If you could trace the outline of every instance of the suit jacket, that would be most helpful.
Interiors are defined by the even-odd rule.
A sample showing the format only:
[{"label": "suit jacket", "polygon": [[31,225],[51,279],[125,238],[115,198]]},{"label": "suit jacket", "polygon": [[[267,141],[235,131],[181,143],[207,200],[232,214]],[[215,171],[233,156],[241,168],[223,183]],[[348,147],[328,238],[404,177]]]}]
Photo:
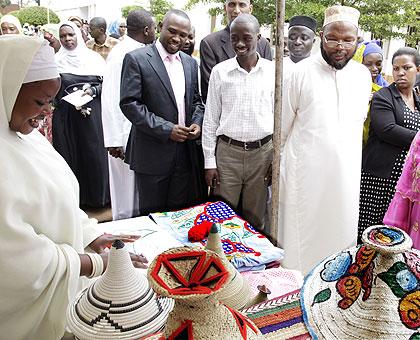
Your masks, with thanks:
[{"label": "suit jacket", "polygon": [[[174,125],[178,123],[178,112],[174,93],[166,69],[155,45],[152,45],[129,52],[124,58],[121,77],[120,106],[123,113],[131,122],[132,126],[127,144],[126,155],[126,161],[135,172],[152,175],[164,175],[170,172],[175,156],[177,143],[169,138]],[[204,109],[198,89],[198,66],[196,61],[185,53],[180,52],[181,61],[184,69],[185,85],[185,118],[186,126],[193,124],[202,125]],[[187,141],[188,145],[193,142]]]},{"label": "suit jacket", "polygon": [[[403,126],[404,116],[404,108],[405,104],[394,82],[389,87],[385,87],[376,92],[373,96],[370,110],[371,120],[369,137],[366,145],[363,150],[362,161],[363,170],[376,176],[384,178],[389,178],[396,160],[402,150],[408,150],[418,130],[412,130]],[[415,105],[420,111],[420,101],[419,97],[415,95]]]},{"label": "suit jacket", "polygon": [[[205,103],[207,97],[208,85],[210,74],[213,67],[217,64],[228,59],[235,57],[235,53],[230,41],[230,29],[228,25],[224,29],[210,34],[203,39],[200,44],[200,61],[201,83],[201,91],[202,97]],[[272,60],[272,55],[270,45],[267,39],[261,37],[257,46],[257,51],[264,59]]]}]

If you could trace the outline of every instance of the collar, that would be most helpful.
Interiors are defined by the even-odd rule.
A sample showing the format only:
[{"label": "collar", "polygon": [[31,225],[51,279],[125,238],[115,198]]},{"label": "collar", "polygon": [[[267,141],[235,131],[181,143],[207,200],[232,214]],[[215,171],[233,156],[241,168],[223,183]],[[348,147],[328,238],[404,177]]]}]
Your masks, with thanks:
[{"label": "collar", "polygon": [[99,47],[105,47],[109,48],[110,46],[109,42],[110,40],[109,38],[111,37],[107,36],[106,37],[104,44],[101,45],[101,44],[96,43],[96,41],[97,40],[93,39],[94,45],[98,46]]},{"label": "collar", "polygon": [[257,63],[255,66],[249,73],[240,66],[237,60],[236,56],[228,60],[230,61],[227,66],[227,72],[230,72],[236,70],[250,74],[256,72],[261,68],[262,68],[262,64],[263,62],[261,57],[259,53],[257,52],[256,51],[258,58]]},{"label": "collar", "polygon": [[323,57],[321,53],[322,52],[318,52],[315,57],[318,61],[318,62],[323,68],[329,70],[327,71],[337,72],[338,70],[333,67],[327,63],[327,62]]},{"label": "collar", "polygon": [[[165,61],[170,54],[170,52],[169,54],[158,39],[155,44],[155,45],[162,60],[163,61]],[[179,50],[176,54],[175,52],[175,59],[181,61]]]},{"label": "collar", "polygon": [[124,45],[128,44],[131,45],[137,45],[138,47],[142,47],[146,46],[145,44],[138,41],[132,38],[127,35],[125,35],[125,38],[118,44],[122,44],[124,41]]},{"label": "collar", "polygon": [[[387,87],[391,93],[395,98],[402,98],[402,96],[398,89],[397,90],[396,83],[394,82]],[[413,91],[413,97],[416,104],[415,106],[419,108],[420,108],[420,97],[416,94],[414,90]]]}]

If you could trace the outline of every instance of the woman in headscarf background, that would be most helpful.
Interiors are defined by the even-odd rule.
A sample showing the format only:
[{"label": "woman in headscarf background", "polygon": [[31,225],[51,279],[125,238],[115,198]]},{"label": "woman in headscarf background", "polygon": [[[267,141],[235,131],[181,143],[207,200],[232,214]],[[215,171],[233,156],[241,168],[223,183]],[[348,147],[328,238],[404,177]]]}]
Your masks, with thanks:
[{"label": "woman in headscarf background", "polygon": [[[9,35],[0,37],[0,143],[1,147],[0,160],[0,241],[0,322],[1,338],[16,340],[36,339],[51,340],[61,339],[64,333],[66,309],[84,283],[80,276],[101,275],[107,264],[107,253],[102,252],[105,246],[120,236],[102,235],[97,226],[97,221],[89,218],[79,208],[78,185],[76,178],[64,160],[36,129],[40,118],[49,107],[60,86],[60,79],[54,61],[54,53],[48,43],[34,37]],[[144,267],[145,258],[132,255],[133,264],[137,267]],[[88,245],[95,253],[86,254],[85,249]],[[125,241],[133,241],[135,237],[124,236]],[[92,262],[98,264],[94,272]]]},{"label": "woman in headscarf background", "polygon": [[108,28],[108,35],[112,37],[121,40],[123,40],[125,35],[126,35],[127,30],[127,26],[126,19],[124,18],[120,18],[119,20],[115,20],[111,22]]},{"label": "woman in headscarf background", "polygon": [[420,55],[414,48],[404,47],[395,52],[392,58],[394,83],[377,91],[373,96],[370,112],[371,116],[371,121],[369,137],[366,145],[363,149],[358,232],[358,239],[360,243],[363,231],[369,226],[381,224],[395,191],[396,184],[402,172],[403,165],[413,138],[420,129],[420,100],[413,89],[417,74],[420,70]]},{"label": "woman in headscarf background", "polygon": [[[99,54],[88,49],[84,43],[79,28],[72,22],[67,22],[60,25],[59,36],[62,47],[56,55],[56,62],[61,78],[61,87],[56,98],[53,119],[53,144],[57,151],[63,156],[78,179],[80,187],[80,205],[84,208],[99,208],[107,206],[110,201],[107,153],[104,144],[101,115],[101,90],[102,76],[105,66],[105,62]],[[82,90],[93,97],[91,101],[81,107],[77,108],[61,98],[77,90]]]},{"label": "woman in headscarf background", "polygon": [[[383,77],[381,73],[383,65],[383,52],[382,48],[378,45],[377,41],[371,41],[369,42],[364,42],[364,48],[363,53],[362,64],[366,66],[369,70],[371,74],[372,79],[371,100],[373,95],[373,94],[379,90],[383,87],[387,87],[389,84]],[[369,133],[370,119],[370,113],[368,113],[367,117],[364,124],[363,133],[363,142],[365,146],[368,138]]]},{"label": "woman in headscarf background", "polygon": [[366,66],[369,70],[371,74],[372,78],[372,90],[378,91],[380,88],[385,87],[389,85],[387,81],[383,77],[381,73],[383,65],[383,49],[379,46],[377,41],[371,41],[369,42],[365,42],[365,48],[363,54],[362,64]]},{"label": "woman in headscarf background", "polygon": [[77,16],[70,16],[68,19],[68,21],[70,21],[74,23],[80,30],[81,31],[84,42],[88,41],[89,39],[88,33],[85,29],[83,23],[83,19]]},{"label": "woman in headscarf background", "polygon": [[8,34],[22,34],[22,27],[20,22],[18,18],[12,15],[4,15],[4,16],[0,18],[0,24],[1,34],[5,35]]}]

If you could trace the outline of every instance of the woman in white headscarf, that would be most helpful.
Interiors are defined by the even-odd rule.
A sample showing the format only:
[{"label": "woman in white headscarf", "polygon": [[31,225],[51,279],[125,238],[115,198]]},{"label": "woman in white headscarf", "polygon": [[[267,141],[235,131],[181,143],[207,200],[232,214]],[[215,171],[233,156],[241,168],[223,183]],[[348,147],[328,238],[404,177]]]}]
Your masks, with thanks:
[{"label": "woman in white headscarf", "polygon": [[5,35],[8,34],[21,34],[22,32],[22,27],[20,22],[18,18],[12,15],[4,15],[4,16],[0,18],[0,28],[1,34]]},{"label": "woman in white headscarf", "polygon": [[[49,108],[50,103],[60,87],[60,78],[54,63],[54,52],[45,41],[33,37],[9,35],[0,37],[0,146],[0,243],[0,337],[12,340],[41,339],[45,340],[60,339],[64,335],[66,307],[75,296],[80,285],[80,276],[100,275],[106,266],[107,254],[85,254],[84,249],[88,246],[96,252],[101,252],[105,245],[118,237],[103,235],[96,227],[97,220],[90,219],[79,208],[78,183],[70,168],[44,137],[37,131],[38,121]],[[134,266],[142,266],[143,259],[132,255]],[[123,237],[127,242],[133,238]]]},{"label": "woman in white headscarf", "polygon": [[[56,55],[56,62],[61,78],[61,86],[55,102],[56,107],[53,116],[53,144],[57,151],[63,156],[78,179],[80,187],[80,203],[83,208],[99,208],[108,205],[110,201],[107,152],[104,146],[101,113],[101,100],[102,76],[105,66],[105,62],[99,54],[87,48],[82,38],[81,32],[75,24],[69,21],[60,25],[59,32],[60,41],[62,46]],[[82,90],[93,96],[93,100],[78,108],[67,102],[61,98],[77,90]]]}]

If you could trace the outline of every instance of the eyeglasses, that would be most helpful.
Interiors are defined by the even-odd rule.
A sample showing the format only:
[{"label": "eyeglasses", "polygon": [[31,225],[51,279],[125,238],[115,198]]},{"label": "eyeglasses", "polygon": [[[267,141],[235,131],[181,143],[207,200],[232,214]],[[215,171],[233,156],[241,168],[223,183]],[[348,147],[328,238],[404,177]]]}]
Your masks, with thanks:
[{"label": "eyeglasses", "polygon": [[127,26],[125,25],[119,25],[120,28],[127,28]]},{"label": "eyeglasses", "polygon": [[350,41],[351,42],[346,41],[328,40],[324,35],[324,41],[326,45],[330,48],[335,48],[339,46],[337,45],[341,45],[344,48],[348,49],[353,47],[356,45],[357,41],[358,40]]}]

